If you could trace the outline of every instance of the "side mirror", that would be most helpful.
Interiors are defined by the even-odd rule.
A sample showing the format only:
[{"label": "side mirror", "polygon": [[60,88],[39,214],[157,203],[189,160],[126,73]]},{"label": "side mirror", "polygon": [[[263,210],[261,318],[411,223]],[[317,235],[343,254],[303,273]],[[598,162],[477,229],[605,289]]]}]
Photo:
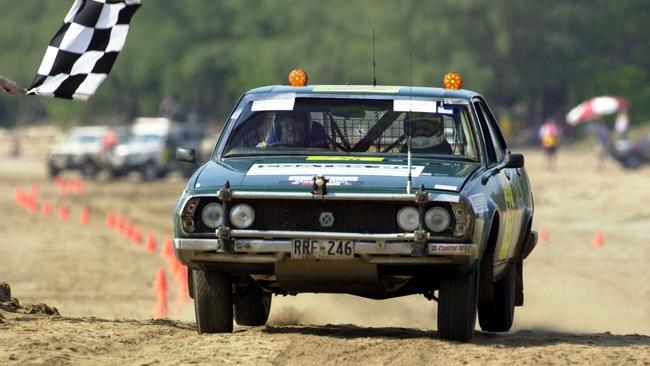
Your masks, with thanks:
[{"label": "side mirror", "polygon": [[198,164],[198,160],[196,154],[196,150],[194,149],[180,148],[180,147],[176,149],[176,160],[180,161],[181,162],[186,162]]},{"label": "side mirror", "polygon": [[489,178],[499,173],[502,169],[507,168],[522,168],[524,165],[524,158],[523,154],[516,154],[508,153],[504,158],[503,162],[491,169],[486,172],[481,178],[481,182],[484,186],[488,182]]},{"label": "side mirror", "polygon": [[524,158],[523,154],[514,154],[510,153],[505,156],[504,160],[504,164],[505,168],[522,168],[524,165]]}]

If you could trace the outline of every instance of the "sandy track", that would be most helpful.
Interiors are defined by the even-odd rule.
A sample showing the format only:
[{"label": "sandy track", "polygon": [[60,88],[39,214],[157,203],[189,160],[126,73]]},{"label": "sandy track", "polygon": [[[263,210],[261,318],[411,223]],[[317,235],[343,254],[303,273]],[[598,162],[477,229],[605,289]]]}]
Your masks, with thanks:
[{"label": "sandy track", "polygon": [[[0,364],[153,364],[204,363],[285,364],[312,363],[335,364],[491,363],[548,364],[586,363],[595,364],[650,364],[650,215],[650,192],[647,188],[648,168],[630,174],[610,163],[603,174],[595,172],[590,151],[561,152],[557,172],[546,172],[539,152],[526,153],[536,201],[535,228],[548,230],[549,239],[541,243],[525,264],[526,306],[518,308],[513,332],[502,336],[477,332],[474,344],[463,345],[435,340],[436,305],[419,296],[379,301],[336,295],[304,295],[275,298],[269,327],[240,329],[233,335],[198,336],[194,330],[192,304],[177,305],[174,282],[170,296],[171,316],[180,321],[149,321],[155,298],[151,291],[157,268],[166,264],[158,254],[149,254],[104,227],[103,216],[108,209],[129,215],[146,231],[154,231],[159,238],[169,234],[170,213],[174,198],[183,189],[184,181],[173,179],[146,185],[133,181],[89,183],[85,195],[60,199],[53,184],[45,180],[41,157],[33,154],[20,161],[1,161],[0,204],[6,214],[0,225],[0,280],[11,284],[14,296],[25,302],[44,302],[59,309],[63,317],[21,317],[0,322]],[[72,205],[71,217],[67,222],[27,214],[13,203],[13,190],[17,185],[29,190],[30,184],[39,184],[41,196],[55,204],[64,201]],[[79,208],[83,206],[89,206],[93,214],[90,226],[77,226]],[[606,245],[598,250],[591,241],[598,229],[603,231]]]},{"label": "sandy track", "polygon": [[18,320],[0,326],[0,359],[3,363],[28,364],[188,364],[192,363],[219,364],[225,363],[302,365],[307,364],[435,364],[502,364],[507,363],[564,365],[574,363],[591,364],[646,365],[650,362],[650,337],[641,335],[583,334],[562,333],[544,330],[524,330],[505,335],[477,334],[472,345],[437,340],[435,332],[401,328],[369,328],[352,325],[334,325],[272,326],[252,328],[236,328],[235,334],[197,336],[192,323],[165,321],[106,320],[95,318],[62,318]]}]

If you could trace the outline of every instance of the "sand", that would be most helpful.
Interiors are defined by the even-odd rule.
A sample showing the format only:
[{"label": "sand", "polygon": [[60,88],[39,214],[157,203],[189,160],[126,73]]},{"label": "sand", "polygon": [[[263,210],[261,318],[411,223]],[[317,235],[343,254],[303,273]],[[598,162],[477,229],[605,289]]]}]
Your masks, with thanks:
[{"label": "sand", "polygon": [[[47,303],[62,315],[22,314],[0,309],[0,364],[220,364],[507,364],[650,364],[650,210],[649,167],[633,172],[625,171],[610,160],[602,171],[597,171],[591,150],[561,149],[556,171],[548,171],[539,150],[524,151],[537,206],[533,228],[548,233],[525,263],[525,306],[517,308],[512,332],[504,334],[487,334],[477,329],[473,344],[439,341],[435,328],[436,304],[420,296],[378,301],[349,296],[308,294],[275,298],[267,327],[236,327],[235,334],[199,336],[195,331],[192,303],[177,301],[179,286],[160,251],[161,240],[171,234],[170,219],[173,202],[186,183],[178,177],[145,184],[133,179],[117,182],[86,182],[84,193],[61,198],[54,183],[46,179],[42,151],[35,147],[18,160],[0,160],[0,205],[4,213],[0,228],[0,282],[10,283],[13,297],[23,303]],[[109,210],[127,215],[144,233],[156,233],[158,248],[153,254],[105,227],[104,214]],[[55,209],[51,216],[31,215],[14,203],[14,188],[30,191],[32,184],[39,188],[40,202],[49,201]],[[170,320],[151,320],[156,297],[152,290],[158,268],[166,269]],[[59,203],[70,204],[70,218],[64,222],[56,218]],[[89,225],[78,224],[82,207],[90,208],[91,218]],[[600,230],[605,243],[600,247],[594,245],[594,237]]]}]

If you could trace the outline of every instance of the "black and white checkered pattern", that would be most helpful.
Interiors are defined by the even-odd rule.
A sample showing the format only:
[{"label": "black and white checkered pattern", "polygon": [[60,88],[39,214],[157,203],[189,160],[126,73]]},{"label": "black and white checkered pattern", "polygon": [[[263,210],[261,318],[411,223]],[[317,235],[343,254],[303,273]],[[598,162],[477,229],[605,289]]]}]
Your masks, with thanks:
[{"label": "black and white checkered pattern", "polygon": [[36,77],[27,93],[37,95],[71,99],[86,100],[93,95],[101,83],[105,80],[125,42],[128,33],[130,20],[141,4],[141,0],[76,0],[66,16],[63,25],[50,42]]}]

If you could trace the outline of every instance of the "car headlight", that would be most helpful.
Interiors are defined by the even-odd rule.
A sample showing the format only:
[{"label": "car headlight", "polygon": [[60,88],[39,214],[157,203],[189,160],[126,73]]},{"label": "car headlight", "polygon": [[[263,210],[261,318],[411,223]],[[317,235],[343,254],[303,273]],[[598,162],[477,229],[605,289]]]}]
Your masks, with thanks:
[{"label": "car headlight", "polygon": [[399,210],[397,214],[397,222],[400,228],[405,231],[413,231],[417,229],[419,225],[419,213],[417,208],[408,206]]},{"label": "car headlight", "polygon": [[241,203],[234,206],[230,211],[230,222],[236,227],[240,229],[244,229],[250,227],[253,223],[255,219],[255,211],[249,204]]},{"label": "car headlight", "polygon": [[220,204],[216,203],[210,203],[203,208],[201,216],[203,223],[210,228],[215,229],[222,226],[223,222],[224,212],[223,208]]},{"label": "car headlight", "polygon": [[473,226],[473,215],[471,210],[468,206],[463,203],[453,203],[452,206],[452,211],[454,215],[455,219],[454,236],[459,238],[464,237],[469,237]]},{"label": "car headlight", "polygon": [[438,233],[443,231],[449,227],[451,220],[449,212],[445,209],[441,207],[433,207],[426,212],[425,217],[425,225],[433,232]]}]

